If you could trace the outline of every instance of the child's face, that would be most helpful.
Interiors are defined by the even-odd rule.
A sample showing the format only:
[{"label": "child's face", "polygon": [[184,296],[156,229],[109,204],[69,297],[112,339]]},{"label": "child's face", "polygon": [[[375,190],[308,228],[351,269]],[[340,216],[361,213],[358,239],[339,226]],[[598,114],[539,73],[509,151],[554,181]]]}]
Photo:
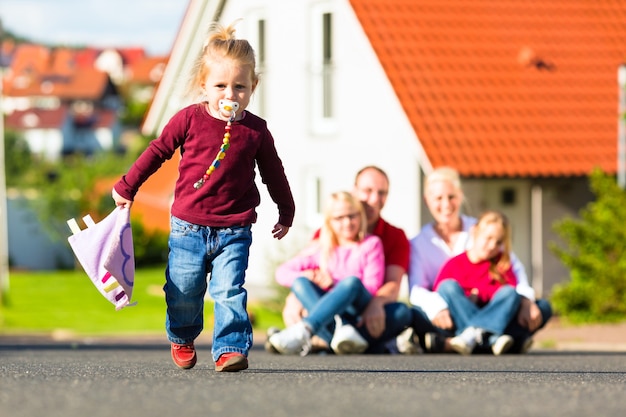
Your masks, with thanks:
[{"label": "child's face", "polygon": [[475,260],[485,260],[490,259],[496,256],[501,252],[504,238],[504,231],[501,225],[496,223],[491,223],[487,224],[477,225],[474,234],[474,243],[471,249]]},{"label": "child's face", "polygon": [[333,231],[337,237],[340,243],[347,241],[354,241],[357,239],[361,226],[361,213],[347,202],[343,201],[337,201],[330,211],[330,224]]},{"label": "child's face", "polygon": [[226,120],[230,116],[221,113],[219,107],[219,100],[236,101],[239,105],[237,112],[238,117],[248,105],[252,94],[257,85],[257,81],[252,79],[251,75],[251,71],[249,67],[240,65],[228,59],[212,63],[210,72],[202,86],[208,100],[210,113],[214,117]]}]

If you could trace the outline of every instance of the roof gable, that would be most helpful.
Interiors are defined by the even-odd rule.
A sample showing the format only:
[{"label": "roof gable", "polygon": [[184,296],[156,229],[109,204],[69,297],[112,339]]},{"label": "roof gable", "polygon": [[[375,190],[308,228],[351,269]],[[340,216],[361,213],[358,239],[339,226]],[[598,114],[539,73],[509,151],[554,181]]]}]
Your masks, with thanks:
[{"label": "roof gable", "polygon": [[596,165],[608,172],[616,172],[617,102],[617,68],[626,58],[626,3],[616,0],[602,0],[591,2],[583,0],[521,1],[511,0],[442,1],[434,0],[349,0],[383,67],[432,165],[453,165],[465,176],[560,176],[585,175]]}]

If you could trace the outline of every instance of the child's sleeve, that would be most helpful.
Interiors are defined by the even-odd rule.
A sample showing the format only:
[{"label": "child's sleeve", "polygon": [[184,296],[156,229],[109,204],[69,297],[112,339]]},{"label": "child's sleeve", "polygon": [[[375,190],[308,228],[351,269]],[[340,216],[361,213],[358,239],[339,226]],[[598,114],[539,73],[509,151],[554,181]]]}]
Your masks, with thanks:
[{"label": "child's sleeve", "polygon": [[187,117],[185,112],[181,111],[174,116],[168,123],[159,137],[151,142],[127,172],[114,186],[115,191],[121,196],[129,200],[133,200],[141,185],[155,172],[160,168],[164,161],[171,159],[176,150],[181,144],[184,139],[187,123]]},{"label": "child's sleeve", "polygon": [[281,285],[290,288],[293,283],[298,277],[302,276],[302,271],[310,270],[319,268],[320,251],[318,246],[313,243],[299,254],[280,265],[276,270],[275,275],[276,281]]}]

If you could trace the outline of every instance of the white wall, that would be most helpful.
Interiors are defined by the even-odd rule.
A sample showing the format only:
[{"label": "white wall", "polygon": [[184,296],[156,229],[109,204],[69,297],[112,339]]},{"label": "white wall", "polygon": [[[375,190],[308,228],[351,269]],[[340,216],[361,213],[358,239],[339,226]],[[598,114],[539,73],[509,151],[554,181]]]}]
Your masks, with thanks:
[{"label": "white wall", "polygon": [[[254,229],[254,240],[248,274],[248,281],[271,280],[271,263],[266,260],[279,257],[283,260],[307,241],[313,228],[320,225],[311,208],[311,180],[314,175],[320,176],[324,197],[333,191],[352,188],[355,172],[365,165],[374,164],[384,169],[390,177],[391,187],[388,202],[383,214],[387,220],[405,229],[408,237],[414,236],[419,228],[420,193],[419,189],[416,138],[378,61],[347,1],[308,1],[288,2],[277,0],[227,1],[221,22],[226,24],[243,17],[236,27],[238,37],[256,40],[256,21],[261,17],[266,20],[267,69],[262,76],[262,100],[253,100],[250,110],[257,113],[261,101],[266,112],[261,114],[268,122],[291,184],[297,207],[295,224],[289,235],[280,243],[272,242],[270,231],[277,218],[277,209],[263,188],[263,202],[259,210],[259,220]],[[315,33],[313,15],[322,8],[333,14],[335,80],[334,103],[336,114],[334,129],[323,135],[317,134],[312,115],[311,64],[309,49],[314,41],[310,35]]]}]

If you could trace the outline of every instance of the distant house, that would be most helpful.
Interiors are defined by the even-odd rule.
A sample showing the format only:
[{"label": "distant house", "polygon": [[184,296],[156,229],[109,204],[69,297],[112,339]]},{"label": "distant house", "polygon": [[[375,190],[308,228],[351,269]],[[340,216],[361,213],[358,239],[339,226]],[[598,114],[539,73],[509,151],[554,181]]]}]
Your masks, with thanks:
[{"label": "distant house", "polygon": [[3,91],[2,110],[6,117],[6,127],[23,133],[33,153],[40,154],[47,159],[56,160],[64,154],[79,152],[90,154],[101,150],[114,149],[118,146],[121,130],[117,116],[121,103],[117,89],[107,73],[94,68],[80,68],[74,58],[74,51],[66,49],[51,50],[42,46],[26,44],[17,47],[8,70],[3,78]]}]

